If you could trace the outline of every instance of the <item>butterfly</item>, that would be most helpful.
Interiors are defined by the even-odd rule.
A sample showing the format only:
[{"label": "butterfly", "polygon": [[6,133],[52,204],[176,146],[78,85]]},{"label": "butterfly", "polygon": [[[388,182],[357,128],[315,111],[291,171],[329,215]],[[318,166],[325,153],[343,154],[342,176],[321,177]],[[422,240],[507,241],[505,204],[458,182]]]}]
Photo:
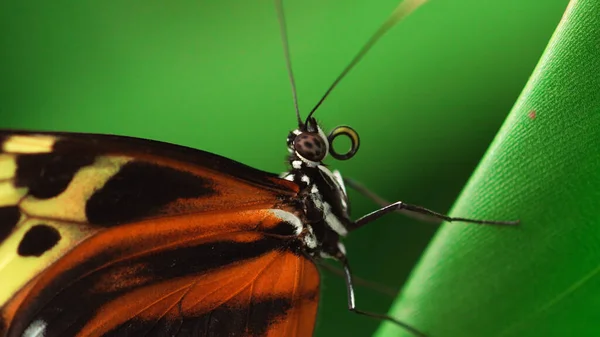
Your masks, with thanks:
[{"label": "butterfly", "polygon": [[[5,130],[0,135],[0,336],[312,336],[318,307],[320,276],[317,263],[326,258],[341,263],[348,293],[348,308],[353,312],[391,321],[418,335],[425,335],[414,327],[389,316],[367,312],[357,308],[353,285],[354,280],[343,242],[345,235],[387,214],[400,211],[452,221],[512,225],[516,222],[488,221],[449,217],[418,206],[400,202],[390,203],[358,219],[350,218],[346,185],[369,195],[369,190],[322,164],[327,155],[339,160],[349,160],[357,153],[360,143],[358,133],[349,126],[336,127],[327,135],[312,115],[336,85],[391,25],[417,8],[424,1],[406,0],[350,63],[305,119],[296,108],[298,127],[287,136],[289,171],[279,175],[261,171],[223,157],[203,151],[156,141],[120,136],[94,134]],[[290,79],[294,86],[281,1],[276,0]],[[332,144],[339,137],[348,137],[352,145],[347,152],[339,153]]]}]

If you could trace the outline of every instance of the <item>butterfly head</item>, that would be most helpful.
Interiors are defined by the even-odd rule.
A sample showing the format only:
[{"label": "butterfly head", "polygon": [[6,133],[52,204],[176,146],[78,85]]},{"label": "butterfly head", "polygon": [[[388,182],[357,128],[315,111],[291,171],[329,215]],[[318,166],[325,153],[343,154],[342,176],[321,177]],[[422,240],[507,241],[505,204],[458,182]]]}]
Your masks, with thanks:
[{"label": "butterfly head", "polygon": [[[352,158],[358,150],[360,143],[358,133],[353,129],[347,126],[341,126],[334,128],[327,137],[314,118],[309,118],[306,122],[302,124],[295,130],[289,133],[287,140],[288,150],[291,154],[290,161],[294,167],[294,162],[299,162],[309,167],[315,167],[322,164],[323,160],[329,155],[339,160],[346,160]],[[337,153],[332,145],[335,138],[342,135],[344,135],[350,139],[351,143],[351,147],[346,153]]]}]

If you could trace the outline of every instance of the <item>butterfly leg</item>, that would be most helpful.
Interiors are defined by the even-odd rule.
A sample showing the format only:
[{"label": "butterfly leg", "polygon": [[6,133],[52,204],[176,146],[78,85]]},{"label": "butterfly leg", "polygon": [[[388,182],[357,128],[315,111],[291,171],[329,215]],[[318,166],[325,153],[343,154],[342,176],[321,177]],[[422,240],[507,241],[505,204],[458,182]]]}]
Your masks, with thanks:
[{"label": "butterfly leg", "polygon": [[[378,195],[359,182],[355,180],[345,177],[343,177],[344,184],[357,191],[361,194],[365,196],[373,201],[380,206],[383,207],[387,206],[392,203]],[[438,218],[425,215],[408,211],[408,210],[401,209],[396,211],[419,221],[435,223],[438,224],[442,222],[442,220]]]},{"label": "butterfly leg", "polygon": [[384,314],[380,314],[359,310],[356,306],[355,294],[354,289],[352,273],[349,265],[348,260],[345,256],[339,258],[340,263],[342,263],[344,271],[347,290],[348,302],[348,308],[349,310],[358,314],[367,316],[383,320],[389,321],[398,325],[410,332],[416,336],[421,337],[427,337],[426,335],[415,328],[405,323],[390,316]]},{"label": "butterfly leg", "polygon": [[453,222],[461,222],[491,225],[518,225],[520,221],[502,221],[490,220],[474,219],[459,217],[453,217],[427,209],[421,206],[405,203],[401,201],[398,201],[394,203],[389,203],[356,181],[345,178],[344,181],[347,185],[355,189],[362,194],[372,199],[383,207],[368,214],[356,220],[349,229],[352,230],[359,228],[389,213],[400,211],[419,216],[423,216],[427,220],[433,219],[437,220],[436,222],[444,221]]}]

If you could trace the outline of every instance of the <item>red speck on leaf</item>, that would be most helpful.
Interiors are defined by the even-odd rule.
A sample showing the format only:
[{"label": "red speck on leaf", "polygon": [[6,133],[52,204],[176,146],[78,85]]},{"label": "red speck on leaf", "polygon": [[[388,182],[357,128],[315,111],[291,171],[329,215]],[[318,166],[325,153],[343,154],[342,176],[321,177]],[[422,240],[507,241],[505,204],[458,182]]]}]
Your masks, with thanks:
[{"label": "red speck on leaf", "polygon": [[528,117],[531,119],[535,119],[536,117],[536,112],[535,110],[531,110],[528,114]]}]

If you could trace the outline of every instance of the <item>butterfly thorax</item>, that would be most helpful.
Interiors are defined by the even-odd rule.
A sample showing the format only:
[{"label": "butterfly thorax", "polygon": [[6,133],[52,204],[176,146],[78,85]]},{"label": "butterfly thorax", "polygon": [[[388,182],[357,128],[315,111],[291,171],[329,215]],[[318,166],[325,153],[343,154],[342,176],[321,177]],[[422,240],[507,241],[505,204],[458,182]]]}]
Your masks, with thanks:
[{"label": "butterfly thorax", "polygon": [[299,215],[304,227],[303,229],[304,235],[303,240],[309,254],[322,257],[332,257],[344,252],[339,239],[347,234],[347,226],[351,221],[348,214],[348,201],[338,171],[332,172],[322,164],[316,167],[303,167],[289,171],[283,174],[284,179],[293,181],[301,187],[298,198],[304,213]]},{"label": "butterfly thorax", "polygon": [[313,130],[306,131],[298,130],[292,131],[288,137],[289,161],[291,170],[280,175],[285,179],[296,183],[300,188],[299,196],[300,208],[304,211],[299,216],[304,226],[302,239],[308,253],[314,256],[327,257],[339,257],[344,255],[344,248],[339,239],[347,234],[347,228],[351,221],[349,215],[348,201],[343,180],[338,171],[331,172],[322,162],[329,151],[330,145],[322,130],[316,124]]}]

